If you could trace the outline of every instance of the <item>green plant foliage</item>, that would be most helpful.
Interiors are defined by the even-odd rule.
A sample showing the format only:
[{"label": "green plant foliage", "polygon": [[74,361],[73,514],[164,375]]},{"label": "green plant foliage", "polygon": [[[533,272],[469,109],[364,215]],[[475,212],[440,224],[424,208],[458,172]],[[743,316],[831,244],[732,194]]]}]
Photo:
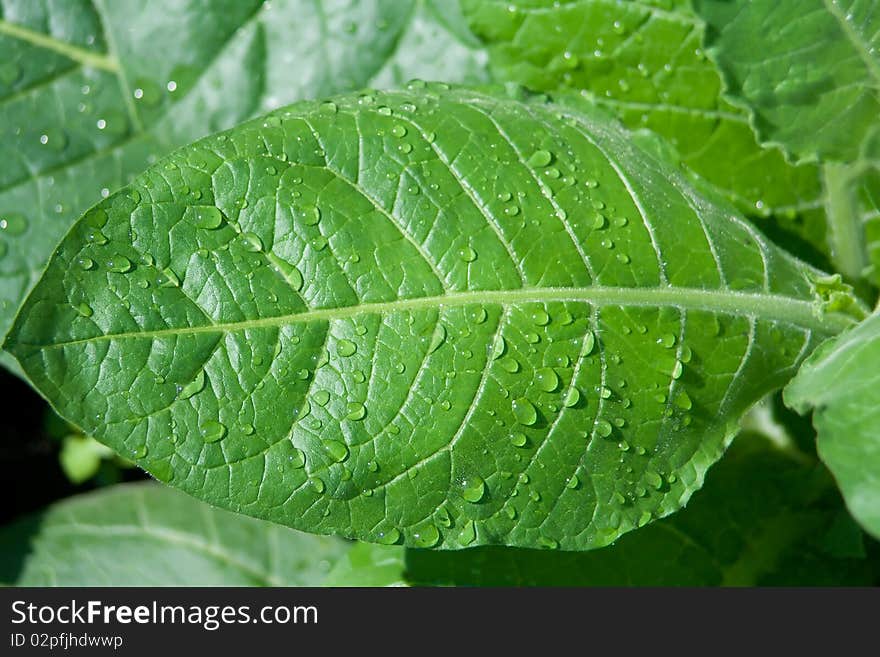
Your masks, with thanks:
[{"label": "green plant foliage", "polygon": [[[295,100],[317,97],[374,84],[393,85],[417,76],[478,83],[485,79],[484,56],[456,35],[455,16],[448,8],[439,19],[434,0],[370,0],[353,4],[344,0],[212,0],[207,3],[197,0],[66,0],[60,3],[9,0],[0,9],[0,162],[0,335],[7,331],[17,308],[39,276],[58,241],[85,209],[125,184],[158,157],[197,138]],[[0,361],[9,367],[11,359],[2,354]]]},{"label": "green plant foliage", "polygon": [[754,124],[762,139],[778,143],[798,158],[846,161],[858,159],[863,142],[876,131],[880,102],[880,3],[872,0],[696,0],[697,11],[708,23],[708,44],[724,75],[730,95],[753,111]]},{"label": "green plant foliage", "polygon": [[211,507],[169,488],[149,483],[116,486],[65,500],[39,514],[0,529],[0,580],[20,586],[314,586],[322,583],[332,564],[350,548],[340,539],[309,535]]},{"label": "green plant foliage", "polygon": [[853,515],[874,537],[880,537],[880,314],[876,314],[852,330],[822,345],[803,365],[797,375],[785,390],[785,402],[802,413],[813,410],[814,424],[818,433],[818,453],[834,474]]},{"label": "green plant foliage", "polygon": [[359,544],[338,564],[338,585],[394,585],[403,580],[412,585],[505,586],[636,586],[873,585],[880,576],[880,564],[867,554],[864,536],[845,511],[827,471],[800,454],[781,451],[756,434],[738,436],[728,456],[709,472],[706,483],[684,511],[623,537],[613,545],[597,551],[552,553],[546,551],[490,547],[448,552]]},{"label": "green plant foliage", "polygon": [[87,212],[61,244],[18,317],[5,345],[60,414],[166,482],[214,504],[302,529],[408,546],[456,548],[496,544],[576,550],[599,547],[682,506],[735,433],[740,414],[769,391],[784,384],[815,345],[863,315],[846,288],[774,247],[728,206],[701,197],[682,176],[634,146],[626,133],[603,115],[415,82],[405,92],[356,94],[291,106],[181,149]]},{"label": "green plant foliage", "polygon": [[[490,68],[498,80],[514,81],[540,91],[574,90],[612,111],[632,129],[647,128],[667,139],[684,165],[718,187],[746,213],[766,220],[760,225],[779,234],[786,246],[819,264],[827,251],[822,185],[818,166],[793,166],[786,162],[781,151],[760,146],[749,124],[749,112],[724,98],[720,73],[703,52],[704,25],[685,0],[671,2],[592,0],[461,0],[464,12],[474,33],[484,42],[490,54]],[[757,56],[766,51],[749,39],[741,42]]]}]

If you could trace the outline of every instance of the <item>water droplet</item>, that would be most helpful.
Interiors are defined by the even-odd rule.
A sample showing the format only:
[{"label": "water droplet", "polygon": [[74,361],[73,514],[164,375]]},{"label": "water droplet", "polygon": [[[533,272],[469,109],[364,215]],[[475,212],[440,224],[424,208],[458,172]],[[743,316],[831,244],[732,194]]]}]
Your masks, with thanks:
[{"label": "water droplet", "polygon": [[531,319],[534,324],[540,326],[544,326],[548,324],[550,320],[548,313],[543,310],[537,310],[531,313]]},{"label": "water droplet", "polygon": [[250,252],[260,252],[264,250],[264,246],[260,237],[254,233],[250,232],[245,232],[240,235],[240,237],[243,243],[243,247]]},{"label": "water droplet", "polygon": [[393,545],[399,543],[401,535],[399,531],[395,528],[391,528],[384,531],[380,531],[377,535],[377,542],[384,545]]},{"label": "water droplet", "polygon": [[392,135],[398,138],[404,137],[407,133],[406,127],[401,124],[397,124],[392,127],[391,131]]},{"label": "water droplet", "polygon": [[306,225],[313,226],[319,223],[322,215],[320,210],[317,206],[311,205],[304,205],[296,208],[296,217],[301,220]]},{"label": "water droplet", "polygon": [[510,437],[511,444],[517,447],[525,447],[528,441],[527,437],[524,433],[520,432],[515,432]]},{"label": "water droplet", "polygon": [[680,360],[676,360],[672,370],[671,375],[673,379],[679,379],[683,372],[683,366]]},{"label": "water droplet", "polygon": [[133,453],[134,457],[138,459],[142,459],[146,456],[148,452],[148,448],[146,444],[142,444],[134,448]]},{"label": "water droplet", "polygon": [[106,261],[106,266],[109,271],[117,273],[125,273],[131,271],[133,268],[133,263],[126,257],[117,254]]},{"label": "water droplet", "polygon": [[570,408],[576,406],[579,402],[581,398],[581,393],[577,387],[572,386],[566,393],[563,399],[563,406]]},{"label": "water droplet", "polygon": [[77,263],[81,269],[86,270],[92,270],[95,266],[95,262],[90,258],[84,256],[77,259]]},{"label": "water droplet", "polygon": [[596,432],[599,436],[608,438],[607,437],[611,435],[613,429],[611,424],[605,420],[601,419],[596,422]]},{"label": "water droplet", "polygon": [[155,281],[158,286],[163,288],[176,287],[180,287],[180,280],[173,270],[166,268],[162,270],[160,277]]},{"label": "water droplet", "polygon": [[435,547],[440,540],[440,533],[437,527],[431,523],[420,528],[413,534],[414,542],[418,547],[427,548]]},{"label": "water droplet", "polygon": [[204,370],[200,370],[192,381],[183,386],[178,386],[177,398],[181,400],[187,399],[198,393],[204,388],[205,382],[205,374]]},{"label": "water droplet", "polygon": [[540,336],[536,333],[531,332],[524,335],[525,340],[530,344],[537,344],[541,340]]},{"label": "water droplet", "polygon": [[637,522],[637,527],[642,527],[649,523],[653,515],[647,510],[641,513]]},{"label": "water droplet", "polygon": [[201,425],[200,430],[203,440],[207,443],[213,443],[221,440],[227,434],[227,428],[222,423],[215,421],[209,421]]},{"label": "water droplet", "polygon": [[543,150],[537,150],[529,157],[528,162],[529,165],[535,167],[543,167],[548,165],[552,162],[553,158],[552,154],[549,151],[541,149]]},{"label": "water droplet", "polygon": [[185,214],[188,219],[193,222],[196,227],[210,230],[218,228],[223,222],[223,216],[218,208],[210,206],[188,206]]},{"label": "water droplet", "polygon": [[647,471],[645,474],[645,481],[651,486],[659,490],[663,484],[663,480],[661,476],[657,473],[653,471]]},{"label": "water droplet", "polygon": [[367,411],[365,405],[359,402],[349,402],[347,406],[347,414],[344,419],[356,421],[362,420],[366,415]]},{"label": "water droplet", "polygon": [[318,390],[313,394],[312,398],[318,406],[324,407],[329,401],[330,399],[330,393],[325,390]]},{"label": "water droplet", "polygon": [[346,339],[340,339],[337,343],[337,354],[343,357],[347,357],[351,356],[356,353],[357,347],[355,343]]},{"label": "water droplet", "polygon": [[27,230],[29,223],[27,219],[24,215],[17,213],[14,213],[3,216],[0,220],[0,229],[6,234],[12,236],[17,236],[21,235]]},{"label": "water droplet", "polygon": [[537,541],[538,544],[541,548],[553,550],[558,548],[559,544],[556,540],[549,537],[544,536],[540,536]]},{"label": "water droplet", "polygon": [[491,357],[492,360],[496,360],[502,356],[506,350],[506,342],[503,336],[498,335],[495,340],[492,346]]},{"label": "water droplet", "polygon": [[314,491],[320,494],[325,491],[325,485],[324,481],[320,478],[316,476],[309,476],[309,483]]},{"label": "water droplet", "polygon": [[554,392],[559,386],[559,377],[553,369],[549,368],[541,368],[535,372],[535,379],[539,387],[546,392]]},{"label": "water droplet", "polygon": [[534,425],[537,421],[537,409],[528,399],[521,397],[512,401],[512,411],[517,422],[523,425],[528,426]]},{"label": "water droplet", "polygon": [[82,316],[88,318],[93,315],[93,309],[86,303],[84,302],[77,305],[76,308],[77,312]]},{"label": "water droplet", "polygon": [[462,260],[466,262],[472,262],[477,259],[477,254],[475,250],[469,246],[465,246],[459,251],[459,255]]},{"label": "water droplet", "polygon": [[447,335],[445,325],[441,324],[437,324],[432,335],[428,348],[428,353],[434,353],[445,342]]},{"label": "water droplet", "polygon": [[329,439],[323,441],[324,447],[330,457],[336,462],[343,462],[349,457],[349,449],[343,442],[336,440]]},{"label": "water droplet", "polygon": [[506,357],[500,361],[501,367],[506,371],[510,373],[515,373],[520,370],[520,366],[519,362],[515,359],[511,357]]},{"label": "water droplet", "polygon": [[675,400],[675,404],[680,408],[684,410],[690,410],[692,407],[692,401],[686,391],[681,391],[678,395]]},{"label": "water droplet", "polygon": [[573,474],[566,483],[566,488],[571,489],[577,489],[580,483],[578,476],[575,474]]},{"label": "water droplet", "polygon": [[486,488],[484,480],[479,475],[474,475],[462,482],[462,498],[471,503],[478,503],[483,499]]},{"label": "water droplet", "polygon": [[676,339],[674,335],[670,333],[666,333],[657,338],[657,343],[667,348],[672,348],[675,344]]}]

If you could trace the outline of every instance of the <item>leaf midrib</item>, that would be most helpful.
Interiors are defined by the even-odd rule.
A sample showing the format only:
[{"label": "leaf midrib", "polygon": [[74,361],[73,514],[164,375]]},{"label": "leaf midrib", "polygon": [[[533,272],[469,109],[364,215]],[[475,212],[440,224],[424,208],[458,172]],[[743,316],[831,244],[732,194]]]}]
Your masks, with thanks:
[{"label": "leaf midrib", "polygon": [[599,306],[675,307],[686,310],[700,310],[725,314],[758,317],[765,320],[783,322],[826,333],[837,333],[857,322],[854,318],[840,313],[821,313],[816,302],[774,294],[678,287],[626,287],[592,286],[588,287],[556,287],[454,292],[439,295],[330,308],[319,308],[286,315],[218,324],[105,334],[88,338],[44,344],[7,341],[5,349],[17,345],[49,349],[110,340],[148,338],[204,333],[224,333],[310,322],[346,319],[365,314],[386,314],[409,311],[433,310],[479,304],[504,306],[516,303],[579,302]]},{"label": "leaf midrib", "polygon": [[56,53],[78,63],[114,73],[119,73],[120,67],[116,58],[111,56],[81,48],[47,35],[4,20],[0,18],[0,34],[4,34],[39,47]]}]

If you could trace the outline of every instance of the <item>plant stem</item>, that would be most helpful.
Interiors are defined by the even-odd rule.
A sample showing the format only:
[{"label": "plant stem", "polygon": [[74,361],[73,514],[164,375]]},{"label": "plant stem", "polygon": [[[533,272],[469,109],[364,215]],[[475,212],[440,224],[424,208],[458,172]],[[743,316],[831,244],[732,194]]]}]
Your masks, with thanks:
[{"label": "plant stem", "polygon": [[852,181],[861,169],[861,165],[848,165],[833,163],[824,164],[823,170],[829,230],[828,238],[834,263],[838,270],[853,281],[860,279],[869,264],[865,242],[864,228],[859,215],[856,196],[852,186]]}]

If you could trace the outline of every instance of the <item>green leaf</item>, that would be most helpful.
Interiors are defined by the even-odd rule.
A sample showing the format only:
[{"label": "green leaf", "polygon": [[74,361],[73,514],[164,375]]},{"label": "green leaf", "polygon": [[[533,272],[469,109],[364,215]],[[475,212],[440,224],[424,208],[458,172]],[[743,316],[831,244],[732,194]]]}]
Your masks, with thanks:
[{"label": "green leaf", "polygon": [[292,101],[346,91],[370,84],[391,85],[415,76],[474,82],[484,81],[483,56],[453,36],[424,2],[413,0],[376,0],[352,4],[344,0],[240,0],[156,0],[146,4],[138,0],[68,0],[61,4],[15,0],[0,8],[0,179],[0,335],[5,334],[20,303],[37,280],[59,239],[88,207],[118,188],[174,147]]},{"label": "green leaf", "polygon": [[857,158],[863,142],[875,128],[880,110],[880,3],[872,0],[696,0],[697,11],[708,23],[707,42],[724,75],[730,94],[753,111],[754,124],[762,140],[780,144],[793,155],[804,160],[822,159],[852,161]]},{"label": "green leaf", "polygon": [[852,330],[823,345],[803,365],[795,378],[785,389],[785,402],[802,414],[814,408],[813,421],[818,433],[817,443],[819,455],[835,476],[853,515],[873,536],[880,537],[880,314],[875,314]]},{"label": "green leaf", "polygon": [[760,147],[749,124],[749,112],[724,99],[722,81],[715,65],[703,53],[704,25],[685,0],[661,3],[648,1],[574,0],[553,3],[548,0],[461,0],[472,29],[489,50],[491,71],[499,81],[513,81],[540,91],[573,90],[616,113],[631,129],[647,128],[666,138],[676,148],[680,162],[722,190],[741,210],[762,219],[761,224],[778,242],[822,265],[827,251],[822,185],[816,165],[793,166],[787,163],[780,150]]},{"label": "green leaf", "polygon": [[116,486],[58,502],[40,514],[0,529],[0,579],[21,586],[313,586],[321,584],[332,564],[349,549],[344,540],[313,536],[214,508],[167,487],[143,483]]},{"label": "green leaf", "polygon": [[324,586],[333,587],[382,587],[405,586],[407,583],[404,576],[404,549],[398,546],[389,546],[378,544],[356,543],[345,555],[339,559],[324,581]]},{"label": "green leaf", "polygon": [[519,586],[615,586],[874,585],[879,574],[865,556],[864,536],[846,513],[825,471],[817,469],[814,463],[780,451],[755,434],[738,437],[729,454],[709,473],[705,486],[682,512],[620,539],[611,547],[584,553],[554,553],[506,548],[478,548],[454,553],[407,549],[405,566],[408,582],[418,585]]},{"label": "green leaf", "polygon": [[440,85],[413,84],[404,92],[356,94],[291,106],[175,152],[87,213],[62,242],[18,317],[5,345],[60,414],[161,479],[215,504],[305,530],[421,547],[493,544],[571,549],[594,548],[683,505],[735,433],[738,416],[770,390],[784,384],[816,343],[850,325],[862,311],[842,287],[776,248],[730,208],[701,198],[682,176],[638,149],[618,126],[602,116]]}]

